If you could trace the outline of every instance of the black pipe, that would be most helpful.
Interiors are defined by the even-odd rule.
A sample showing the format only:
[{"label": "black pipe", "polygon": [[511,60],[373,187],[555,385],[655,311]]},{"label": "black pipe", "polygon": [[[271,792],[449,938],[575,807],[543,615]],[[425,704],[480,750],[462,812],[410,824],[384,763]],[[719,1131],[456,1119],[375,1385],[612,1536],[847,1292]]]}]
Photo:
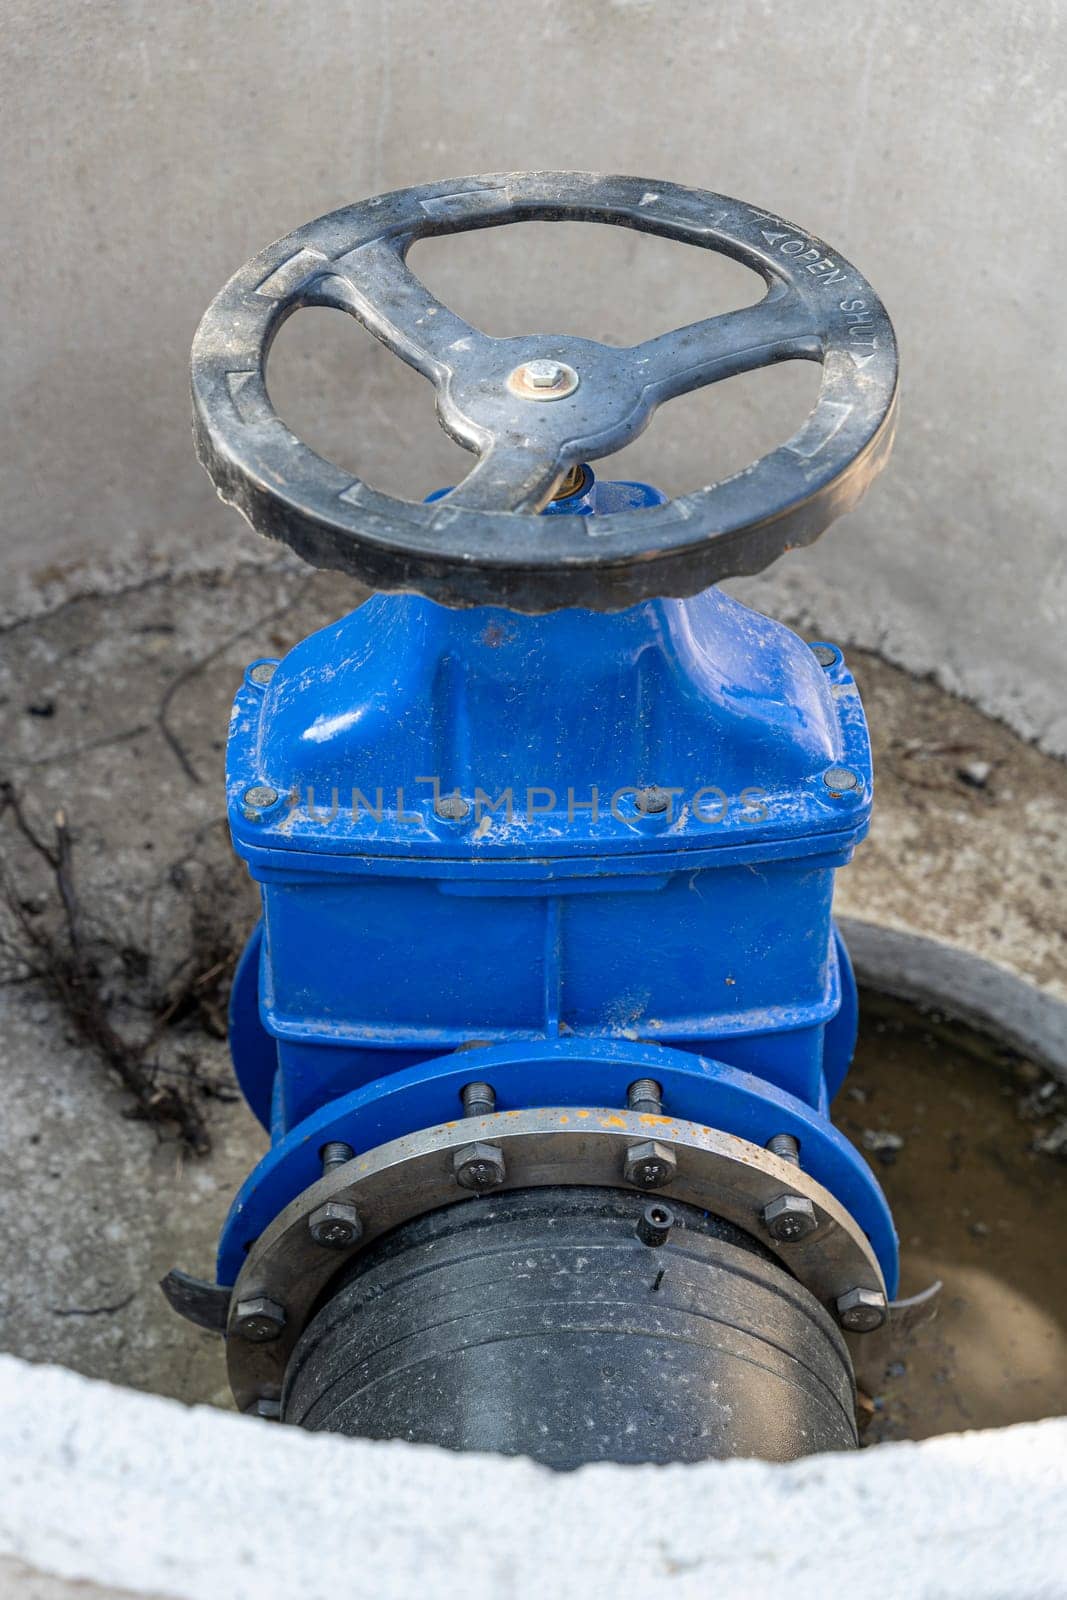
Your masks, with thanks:
[{"label": "black pipe", "polygon": [[283,1418],[309,1429],[527,1455],[560,1469],[592,1461],[664,1462],[744,1455],[779,1460],[856,1446],[854,1376],[842,1335],[829,1315],[764,1246],[735,1227],[686,1204],[654,1202],[668,1216],[648,1218],[649,1196],[600,1188],[553,1188],[482,1197],[419,1217],[373,1245],[337,1280],[293,1350],[283,1396]]}]

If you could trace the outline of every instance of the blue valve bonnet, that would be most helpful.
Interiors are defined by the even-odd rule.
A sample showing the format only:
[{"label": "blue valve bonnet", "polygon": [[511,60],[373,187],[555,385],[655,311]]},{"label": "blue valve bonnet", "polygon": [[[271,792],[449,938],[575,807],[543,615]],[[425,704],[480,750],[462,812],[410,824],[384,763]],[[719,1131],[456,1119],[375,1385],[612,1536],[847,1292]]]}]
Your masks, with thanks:
[{"label": "blue valve bonnet", "polygon": [[[417,596],[374,596],[352,613],[300,643],[279,665],[266,689],[248,680],[237,698],[227,766],[230,818],[237,849],[259,862],[265,849],[446,857],[474,866],[483,858],[662,852],[794,842],[801,851],[833,834],[859,840],[870,815],[870,756],[862,711],[848,671],[826,672],[795,634],[714,588],[690,600],[651,600],[615,615],[573,609],[532,617],[492,608],[449,609]],[[573,510],[601,516],[654,492],[643,485],[595,485]],[[634,793],[649,786],[672,790],[668,816],[642,814]],[[286,798],[267,813],[249,817],[245,795],[261,785]],[[824,783],[826,770],[843,766],[860,776],[856,788],[843,795]],[[465,819],[439,817],[434,801],[456,792],[470,806]]]}]

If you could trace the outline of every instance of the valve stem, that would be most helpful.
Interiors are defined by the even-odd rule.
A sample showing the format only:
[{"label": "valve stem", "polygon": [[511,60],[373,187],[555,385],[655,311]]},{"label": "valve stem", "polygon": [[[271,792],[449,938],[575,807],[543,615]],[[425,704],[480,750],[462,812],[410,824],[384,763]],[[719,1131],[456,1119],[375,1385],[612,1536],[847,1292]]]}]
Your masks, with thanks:
[{"label": "valve stem", "polygon": [[584,487],[586,479],[586,470],[583,464],[576,464],[567,473],[552,496],[553,503],[572,496],[577,493]]}]

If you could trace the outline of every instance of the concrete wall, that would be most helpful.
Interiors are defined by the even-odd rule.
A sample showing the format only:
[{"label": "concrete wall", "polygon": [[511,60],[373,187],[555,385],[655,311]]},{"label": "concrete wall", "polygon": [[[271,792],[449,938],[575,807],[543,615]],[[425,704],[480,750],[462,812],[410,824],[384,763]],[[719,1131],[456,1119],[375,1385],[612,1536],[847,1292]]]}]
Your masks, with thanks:
[{"label": "concrete wall", "polygon": [[[213,0],[8,0],[0,92],[5,118],[5,417],[2,559],[11,609],[46,603],[80,585],[142,575],[155,560],[228,558],[256,542],[215,500],[188,443],[187,347],[202,308],[233,269],[268,241],[324,210],[389,187],[482,170],[566,166],[662,176],[748,197],[826,236],[869,275],[897,320],[905,363],[905,402],[896,465],[861,513],[754,585],[762,603],[926,671],[1059,751],[1067,750],[1060,637],[1067,608],[1067,556],[1060,528],[1064,413],[1060,275],[1063,256],[1064,15],[1054,0],[869,0],[581,0]],[[414,265],[492,332],[556,326],[623,341],[739,300],[741,271],[682,248],[604,230],[539,227],[427,245]],[[374,482],[420,493],[454,473],[454,450],[435,427],[427,389],[350,326],[324,333],[322,313],[305,313],[282,334],[274,392],[287,418]],[[811,391],[812,370],[784,367],[669,406],[625,462],[673,490],[702,483],[789,432]]]},{"label": "concrete wall", "polygon": [[773,1595],[799,1600],[872,1594],[890,1600],[1062,1600],[1065,1550],[1063,1506],[1067,1483],[1067,1421],[1059,1420],[777,1465],[745,1460],[666,1467],[593,1466],[557,1475],[531,1462],[324,1435],[175,1404],[0,1356],[0,1459],[4,1464],[4,1493],[0,1500],[0,1595],[32,1600],[117,1600],[122,1593],[187,1600],[337,1600],[399,1600],[489,1596],[534,1600],[556,1595],[608,1600],[648,1593],[658,1600],[742,1600]]}]

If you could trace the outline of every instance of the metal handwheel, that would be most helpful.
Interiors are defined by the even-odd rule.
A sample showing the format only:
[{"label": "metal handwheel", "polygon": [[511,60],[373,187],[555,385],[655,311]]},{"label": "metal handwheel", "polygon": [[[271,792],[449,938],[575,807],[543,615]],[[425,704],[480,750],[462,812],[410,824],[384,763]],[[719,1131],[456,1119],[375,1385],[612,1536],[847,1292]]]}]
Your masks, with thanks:
[{"label": "metal handwheel", "polygon": [[[878,296],[853,266],[808,233],[745,202],[677,185],[575,172],[472,177],[398,191],[330,213],[278,241],[235,274],[205,313],[193,347],[192,381],[197,452],[224,500],[238,508],[258,532],[285,542],[312,565],[344,571],[376,590],[413,590],[451,607],[494,603],[533,614],[573,606],[612,612],[652,596],[687,597],[730,575],[758,572],[792,546],[808,543],[857,502],[890,454],[897,392],[897,357],[892,327]],[[710,317],[626,349],[562,335],[489,338],[436,300],[405,264],[406,252],[418,238],[529,220],[592,221],[626,226],[727,254],[762,275],[768,291],[756,305]],[[271,343],[287,317],[304,305],[343,309],[433,384],[441,426],[478,459],[458,486],[432,504],[410,503],[375,490],[309,450],[275,415],[264,371]],[[604,517],[536,517],[574,465],[615,452],[639,435],[661,403],[707,384],[795,357],[822,362],[823,378],[816,405],[794,437],[738,474],[666,503]]]}]

